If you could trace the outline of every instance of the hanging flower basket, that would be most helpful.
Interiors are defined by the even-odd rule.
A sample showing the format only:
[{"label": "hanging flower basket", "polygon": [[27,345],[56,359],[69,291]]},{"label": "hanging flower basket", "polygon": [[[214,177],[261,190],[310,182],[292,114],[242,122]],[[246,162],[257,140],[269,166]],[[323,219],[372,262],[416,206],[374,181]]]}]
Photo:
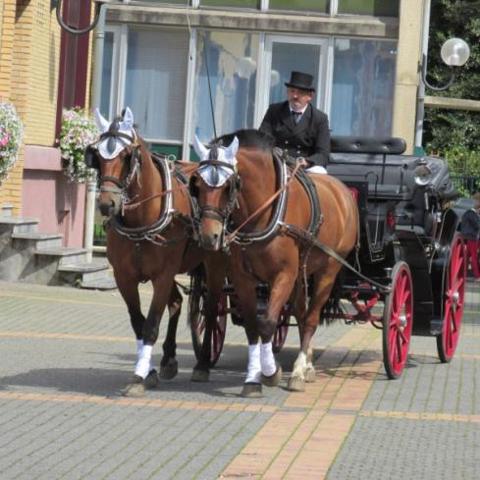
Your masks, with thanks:
[{"label": "hanging flower basket", "polygon": [[18,157],[18,152],[22,141],[23,131],[22,123],[13,105],[9,103],[0,102],[0,185],[7,177],[9,172],[14,165]]},{"label": "hanging flower basket", "polygon": [[88,179],[92,173],[85,164],[84,155],[87,146],[96,141],[99,135],[99,132],[93,120],[89,117],[83,109],[77,108],[63,111],[61,128],[59,142],[59,146],[62,158],[62,162],[63,170],[69,181],[74,182],[81,183]]}]

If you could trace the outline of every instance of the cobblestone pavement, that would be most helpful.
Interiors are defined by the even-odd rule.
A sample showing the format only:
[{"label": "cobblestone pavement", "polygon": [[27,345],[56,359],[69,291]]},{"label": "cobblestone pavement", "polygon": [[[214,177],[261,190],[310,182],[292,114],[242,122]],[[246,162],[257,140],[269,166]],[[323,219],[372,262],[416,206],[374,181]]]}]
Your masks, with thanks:
[{"label": "cobblestone pavement", "polygon": [[[396,478],[477,479],[480,468],[480,328],[478,319],[480,296],[470,288],[461,341],[454,361],[446,366],[438,363],[434,338],[414,337],[408,367],[399,381],[387,381],[381,365],[381,333],[371,327],[336,324],[320,328],[316,336],[317,381],[301,393],[289,393],[284,387],[264,389],[264,398],[247,401],[239,396],[247,355],[243,330],[229,323],[224,351],[207,385],[189,382],[194,360],[184,307],[178,335],[179,376],[139,399],[122,398],[120,391],[132,373],[135,347],[124,304],[118,292],[101,292],[0,282],[0,479],[188,479],[247,478],[332,479]],[[277,357],[288,373],[296,355],[298,335],[292,327],[285,347]],[[166,321],[154,352],[155,363],[159,362]],[[151,291],[144,286],[141,297],[147,306]]]}]

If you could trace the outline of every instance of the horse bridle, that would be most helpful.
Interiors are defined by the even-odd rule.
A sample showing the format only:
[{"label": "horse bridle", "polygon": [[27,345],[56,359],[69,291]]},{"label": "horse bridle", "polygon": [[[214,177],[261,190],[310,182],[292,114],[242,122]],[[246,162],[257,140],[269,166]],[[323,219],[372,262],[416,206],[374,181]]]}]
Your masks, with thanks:
[{"label": "horse bridle", "polygon": [[[140,160],[140,145],[137,141],[137,137],[133,129],[134,135],[132,136],[115,129],[111,129],[101,134],[97,142],[89,146],[89,148],[94,148],[103,140],[108,139],[107,149],[112,150],[114,149],[114,143],[115,139],[120,138],[126,139],[131,143],[124,148],[131,147],[130,160],[130,164],[131,164],[130,171],[125,180],[123,181],[117,177],[107,175],[99,177],[100,192],[106,192],[121,195],[127,190],[134,176]],[[115,187],[111,187],[103,185],[106,182],[114,183]],[[103,161],[107,163],[113,161],[113,159],[106,159],[102,157]]]},{"label": "horse bridle", "polygon": [[229,191],[229,195],[226,207],[223,209],[209,205],[199,207],[200,217],[210,218],[219,221],[225,226],[237,202],[238,193],[241,187],[241,179],[239,174],[235,167],[232,164],[218,160],[209,159],[199,162],[199,169],[203,166],[223,167],[232,171],[232,175],[228,179]]}]

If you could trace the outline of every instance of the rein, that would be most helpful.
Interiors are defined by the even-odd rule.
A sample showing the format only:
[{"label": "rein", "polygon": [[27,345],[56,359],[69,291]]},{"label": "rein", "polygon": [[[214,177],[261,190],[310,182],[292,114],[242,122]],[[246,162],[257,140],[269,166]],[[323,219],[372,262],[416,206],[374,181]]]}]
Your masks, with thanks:
[{"label": "rein", "polygon": [[146,198],[136,202],[126,202],[123,207],[124,210],[132,210],[149,201],[156,198],[161,197],[165,195],[170,194],[176,191],[182,190],[188,190],[188,186],[182,184],[178,187],[177,187],[167,190],[165,190],[157,194],[152,195]]}]

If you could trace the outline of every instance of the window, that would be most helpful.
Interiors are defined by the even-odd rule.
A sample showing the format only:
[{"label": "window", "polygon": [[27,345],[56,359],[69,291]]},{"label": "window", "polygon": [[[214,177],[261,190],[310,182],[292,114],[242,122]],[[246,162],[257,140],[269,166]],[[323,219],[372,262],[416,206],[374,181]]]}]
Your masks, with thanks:
[{"label": "window", "polygon": [[259,0],[200,0],[200,7],[208,6],[213,7],[228,7],[247,8],[251,8],[255,9],[259,7]]},{"label": "window", "polygon": [[112,85],[113,79],[112,74],[113,70],[114,48],[114,33],[110,31],[105,32],[102,72],[100,108],[101,113],[107,118],[111,118],[115,115],[111,111],[112,104],[111,99],[111,95],[114,90]]},{"label": "window", "polygon": [[287,10],[302,11],[307,11],[325,13],[329,13],[329,0],[269,0],[269,9]]},{"label": "window", "polygon": [[185,102],[185,96],[188,54],[188,31],[175,29],[163,30],[156,30],[133,28],[129,31],[124,104],[130,106],[134,114],[141,136],[150,140],[173,142],[180,142],[183,137]]},{"label": "window", "polygon": [[391,136],[392,113],[395,77],[396,43],[391,41],[357,40],[343,38],[335,40],[333,86],[330,122],[333,134],[340,135],[383,136]]},{"label": "window", "polygon": [[298,43],[277,40],[272,42],[272,58],[269,99],[269,103],[283,102],[286,98],[286,91],[285,82],[288,82],[292,71],[298,71],[311,74],[314,78],[313,84],[316,88],[318,84],[318,78],[321,46],[317,44]]},{"label": "window", "polygon": [[379,16],[388,16],[397,17],[399,10],[399,0],[339,0],[338,9],[338,13],[349,14],[355,14]]},{"label": "window", "polygon": [[206,142],[214,138],[214,133],[207,72],[207,61],[209,74],[216,131],[218,136],[243,128],[252,128],[254,120],[254,110],[258,44],[258,34],[218,31],[199,32],[197,50],[197,65],[195,77],[196,90],[194,94],[194,121],[195,131],[201,140]]}]

